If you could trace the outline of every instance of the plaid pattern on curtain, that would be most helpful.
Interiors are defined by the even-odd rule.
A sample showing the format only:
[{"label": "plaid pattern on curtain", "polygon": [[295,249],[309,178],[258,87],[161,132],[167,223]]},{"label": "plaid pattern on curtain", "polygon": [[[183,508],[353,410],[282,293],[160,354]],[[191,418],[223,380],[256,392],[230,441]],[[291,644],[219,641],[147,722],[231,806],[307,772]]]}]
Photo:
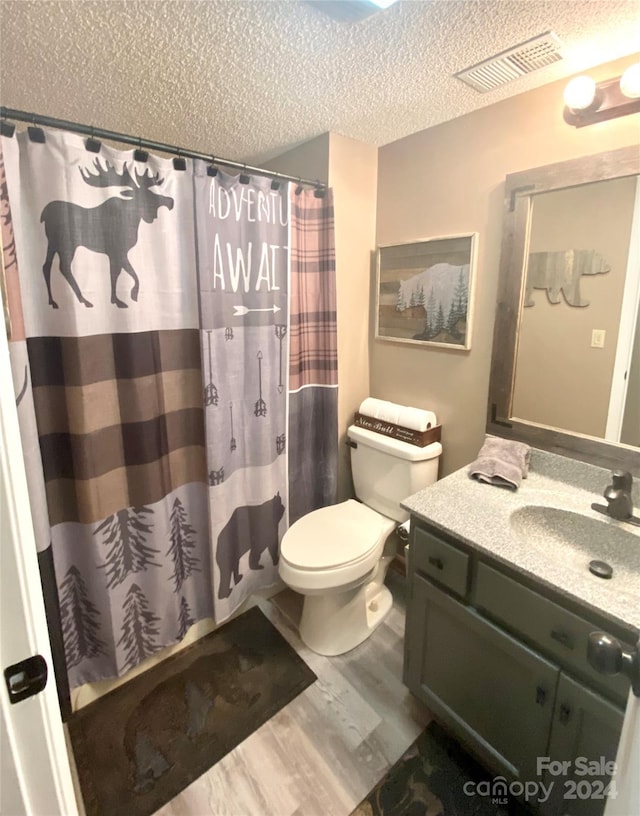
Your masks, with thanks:
[{"label": "plaid pattern on curtain", "polygon": [[328,190],[324,198],[316,198],[311,189],[292,196],[291,242],[290,333],[289,390],[296,391],[303,386],[314,385],[337,386],[337,358],[334,212],[332,191]]},{"label": "plaid pattern on curtain", "polygon": [[27,339],[27,345],[51,525],[67,522],[92,523],[126,507],[137,507],[158,501],[180,485],[206,480],[199,338],[198,330],[179,330],[97,335],[81,337],[36,337]]},{"label": "plaid pattern on curtain", "polygon": [[324,198],[317,198],[311,189],[296,195],[292,188],[291,207],[292,214],[290,242],[291,262],[289,396],[289,480],[290,494],[289,517],[290,524],[312,510],[335,503],[337,487],[338,435],[337,405],[338,391],[334,212],[332,191],[328,189]]}]

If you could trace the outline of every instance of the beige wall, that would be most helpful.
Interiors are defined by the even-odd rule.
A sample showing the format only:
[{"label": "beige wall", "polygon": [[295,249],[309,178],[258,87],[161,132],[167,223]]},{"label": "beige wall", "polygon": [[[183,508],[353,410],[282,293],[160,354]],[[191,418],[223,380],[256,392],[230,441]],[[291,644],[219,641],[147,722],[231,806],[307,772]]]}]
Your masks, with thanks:
[{"label": "beige wall", "polygon": [[[513,401],[513,416],[538,423],[603,438],[605,434],[626,274],[636,189],[636,178],[632,176],[542,194],[534,197],[529,252],[563,252],[567,250],[595,250],[611,269],[603,274],[583,276],[580,281],[580,297],[589,304],[582,307],[570,306],[561,294],[559,303],[551,304],[544,290],[532,290],[533,305],[522,310]],[[604,348],[591,347],[592,329],[606,331]]]},{"label": "beige wall", "polygon": [[329,177],[329,163],[330,133],[325,133],[292,149],[264,164],[264,168],[289,175],[309,179],[316,179],[327,185]]},{"label": "beige wall", "polygon": [[345,444],[347,427],[360,403],[369,393],[369,305],[371,300],[370,281],[371,258],[375,243],[376,194],[377,182],[377,148],[352,139],[332,133],[317,138],[271,161],[268,168],[295,175],[327,181],[334,191],[337,295],[338,366],[339,388],[338,396],[339,448],[338,497],[340,501],[353,495],[349,463],[349,449]]},{"label": "beige wall", "polygon": [[349,449],[346,444],[346,428],[353,420],[354,413],[363,399],[370,394],[370,380],[369,339],[371,290],[370,283],[371,260],[375,245],[376,200],[378,151],[375,147],[335,134],[331,135],[329,182],[334,190],[336,236],[338,338],[340,465],[338,483],[338,493],[340,501],[353,495],[349,463]]},{"label": "beige wall", "polygon": [[[479,233],[477,274],[471,351],[465,352],[407,346],[371,339],[371,395],[436,411],[443,426],[443,458],[441,476],[473,460],[484,436],[490,363],[500,252],[504,179],[508,173],[638,143],[638,115],[634,115],[578,129],[566,125],[562,118],[564,81],[533,90],[385,146],[379,152],[377,211],[377,243],[385,244],[472,232]],[[618,75],[634,61],[631,57],[589,72],[598,80]]]}]

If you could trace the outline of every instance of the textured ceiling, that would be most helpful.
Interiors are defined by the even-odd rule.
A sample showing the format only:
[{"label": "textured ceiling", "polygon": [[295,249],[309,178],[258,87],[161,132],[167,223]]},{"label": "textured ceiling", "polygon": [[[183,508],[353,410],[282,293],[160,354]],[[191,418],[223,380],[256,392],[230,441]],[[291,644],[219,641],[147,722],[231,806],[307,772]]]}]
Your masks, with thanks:
[{"label": "textured ceiling", "polygon": [[[639,0],[405,0],[356,24],[337,23],[306,3],[295,0],[189,0],[77,0],[62,2],[1,1],[0,6],[0,100],[4,105],[130,133],[251,163],[259,163],[328,129],[378,146],[528,89],[638,50]],[[565,60],[487,94],[479,94],[451,76],[457,71],[547,30],[554,30],[564,43]]]}]

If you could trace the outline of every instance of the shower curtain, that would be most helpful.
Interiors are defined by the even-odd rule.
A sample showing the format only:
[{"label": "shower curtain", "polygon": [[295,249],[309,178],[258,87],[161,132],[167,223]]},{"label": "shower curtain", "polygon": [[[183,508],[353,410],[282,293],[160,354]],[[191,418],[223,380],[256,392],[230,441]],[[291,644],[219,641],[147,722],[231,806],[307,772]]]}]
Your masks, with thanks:
[{"label": "shower curtain", "polygon": [[333,238],[333,208],[331,191],[322,199],[310,191],[291,194],[288,188],[273,190],[268,179],[257,179],[245,184],[223,172],[209,179],[203,166],[196,166],[195,178],[199,282],[211,532],[215,550],[214,577],[216,620],[224,620],[257,588],[276,582],[279,542],[288,525],[305,513],[336,501],[337,358],[336,337],[335,257]]},{"label": "shower curtain", "polygon": [[[186,171],[175,170],[171,161],[151,156],[146,163],[134,162],[132,154],[103,146],[98,156],[87,151],[84,140],[74,134],[46,131],[45,143],[32,142],[25,133],[2,139],[6,172],[2,205],[6,287],[12,327],[10,350],[33,517],[52,642],[61,634],[69,686],[121,675],[163,647],[182,639],[193,622],[212,616],[219,623],[236,610],[248,594],[277,580],[278,545],[289,521],[289,477],[308,456],[317,456],[318,489],[311,468],[307,509],[334,500],[337,458],[335,348],[328,349],[333,380],[309,389],[331,393],[300,405],[289,375],[291,192],[288,184],[276,193],[263,178],[242,186],[233,176],[207,177],[205,164],[189,164]],[[336,319],[331,238],[321,288],[327,283],[328,308],[306,305],[309,324],[323,311],[329,332]],[[323,429],[321,441],[288,430],[302,408]],[[15,233],[15,255],[7,255],[9,228]],[[309,195],[294,197],[304,209]]]}]

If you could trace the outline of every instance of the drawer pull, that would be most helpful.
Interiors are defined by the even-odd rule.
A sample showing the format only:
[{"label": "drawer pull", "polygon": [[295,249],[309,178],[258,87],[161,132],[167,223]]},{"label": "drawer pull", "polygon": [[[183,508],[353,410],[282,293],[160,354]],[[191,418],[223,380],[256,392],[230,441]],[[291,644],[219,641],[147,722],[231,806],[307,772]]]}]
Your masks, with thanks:
[{"label": "drawer pull", "polygon": [[566,724],[570,720],[572,711],[570,706],[564,703],[560,705],[559,712],[559,720],[562,724]]},{"label": "drawer pull", "polygon": [[545,704],[547,697],[547,690],[540,686],[536,687],[536,703],[541,706]]},{"label": "drawer pull", "polygon": [[563,630],[559,630],[553,629],[550,634],[551,638],[558,642],[566,648],[570,650],[574,650],[574,640],[572,636]]},{"label": "drawer pull", "polygon": [[442,570],[444,566],[443,561],[438,557],[430,556],[428,559],[429,563],[436,567],[438,570]]}]

